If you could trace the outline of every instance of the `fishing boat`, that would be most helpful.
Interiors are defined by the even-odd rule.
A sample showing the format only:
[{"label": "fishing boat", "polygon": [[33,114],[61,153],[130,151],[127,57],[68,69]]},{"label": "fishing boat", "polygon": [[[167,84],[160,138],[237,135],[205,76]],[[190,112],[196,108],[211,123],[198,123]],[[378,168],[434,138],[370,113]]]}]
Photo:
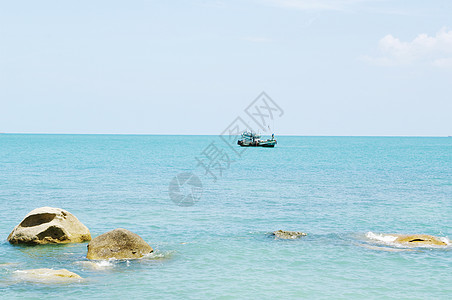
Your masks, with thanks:
[{"label": "fishing boat", "polygon": [[261,136],[251,131],[246,131],[241,134],[241,139],[238,140],[237,144],[241,146],[242,147],[274,147],[277,143],[276,139],[274,138],[274,134],[272,134],[271,139],[263,140],[262,141]]}]

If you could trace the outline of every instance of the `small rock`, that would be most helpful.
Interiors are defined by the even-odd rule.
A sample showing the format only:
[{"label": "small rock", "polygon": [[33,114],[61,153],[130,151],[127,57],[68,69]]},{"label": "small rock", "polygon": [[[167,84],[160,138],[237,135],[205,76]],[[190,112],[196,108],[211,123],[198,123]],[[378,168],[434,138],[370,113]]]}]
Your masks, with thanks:
[{"label": "small rock", "polygon": [[21,280],[36,282],[45,283],[61,283],[74,281],[81,280],[82,277],[75,273],[69,271],[65,269],[56,270],[44,268],[39,269],[19,270],[14,272],[14,276]]},{"label": "small rock", "polygon": [[153,252],[153,249],[138,235],[125,229],[119,228],[103,234],[93,239],[88,245],[87,259],[103,260],[112,258],[117,259],[135,259],[140,258],[147,254]]},{"label": "small rock", "polygon": [[307,235],[306,233],[295,231],[287,231],[279,230],[272,233],[276,238],[285,239],[296,239]]},{"label": "small rock", "polygon": [[78,243],[91,240],[91,236],[88,228],[84,225],[73,215],[67,211],[59,208],[46,207],[42,207],[33,210],[27,214],[20,224],[16,226],[10,234],[7,239],[11,244],[47,244],[74,243]]}]

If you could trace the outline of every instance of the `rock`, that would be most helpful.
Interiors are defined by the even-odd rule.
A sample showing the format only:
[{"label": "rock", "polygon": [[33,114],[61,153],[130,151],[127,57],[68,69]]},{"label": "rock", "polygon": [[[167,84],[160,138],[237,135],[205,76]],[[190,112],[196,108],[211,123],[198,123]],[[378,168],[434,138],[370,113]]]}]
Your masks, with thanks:
[{"label": "rock", "polygon": [[82,279],[82,277],[75,273],[69,271],[65,269],[56,270],[44,268],[39,269],[19,270],[14,272],[14,276],[21,280],[36,282],[47,283],[61,283],[74,281],[78,281]]},{"label": "rock", "polygon": [[367,232],[366,237],[379,243],[394,245],[416,247],[421,246],[430,246],[434,245],[439,246],[446,246],[450,244],[450,241],[446,238],[439,238],[434,236],[422,234],[407,235],[399,234],[376,234],[372,232]]},{"label": "rock", "polygon": [[306,233],[295,231],[287,231],[279,230],[272,233],[276,238],[285,239],[296,239],[307,235]]},{"label": "rock", "polygon": [[95,260],[115,258],[116,259],[135,259],[143,257],[146,254],[153,252],[153,249],[138,235],[125,229],[119,228],[103,234],[93,239],[88,245],[87,259],[97,259]]},{"label": "rock", "polygon": [[396,243],[405,244],[403,245],[422,246],[434,245],[443,246],[447,246],[448,244],[440,239],[440,238],[434,236],[422,234],[406,235],[401,235],[395,234],[393,235],[397,237],[394,241]]},{"label": "rock", "polygon": [[73,215],[67,211],[59,208],[46,207],[42,207],[33,210],[22,220],[20,224],[16,226],[10,234],[7,239],[11,244],[49,244],[72,243],[77,243],[91,240],[91,236],[88,228],[84,225]]}]

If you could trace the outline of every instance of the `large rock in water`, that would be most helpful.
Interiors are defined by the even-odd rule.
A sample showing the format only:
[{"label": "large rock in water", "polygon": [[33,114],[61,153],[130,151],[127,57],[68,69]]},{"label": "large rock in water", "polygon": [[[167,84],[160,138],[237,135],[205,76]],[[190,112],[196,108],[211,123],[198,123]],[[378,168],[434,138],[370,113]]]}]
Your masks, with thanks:
[{"label": "large rock in water", "polygon": [[11,244],[30,244],[73,243],[77,243],[91,240],[91,236],[88,228],[84,225],[73,215],[67,211],[59,208],[46,207],[42,207],[33,210],[22,220],[20,224],[16,226],[10,234],[7,239]]},{"label": "large rock in water", "polygon": [[296,239],[307,235],[306,233],[295,231],[289,231],[279,230],[272,233],[276,238],[285,239]]},{"label": "large rock in water", "polygon": [[153,249],[138,235],[125,229],[119,228],[103,234],[93,239],[88,245],[88,249],[87,258],[97,260],[114,258],[115,259],[135,259],[143,257],[146,254],[153,252]]},{"label": "large rock in water", "polygon": [[78,275],[65,269],[56,270],[43,268],[39,269],[19,270],[14,272],[15,277],[21,280],[34,282],[45,283],[61,283],[81,280],[83,278]]},{"label": "large rock in water", "polygon": [[394,234],[397,238],[393,241],[396,243],[415,246],[425,246],[432,245],[445,246],[448,244],[437,237],[423,234],[405,235]]}]

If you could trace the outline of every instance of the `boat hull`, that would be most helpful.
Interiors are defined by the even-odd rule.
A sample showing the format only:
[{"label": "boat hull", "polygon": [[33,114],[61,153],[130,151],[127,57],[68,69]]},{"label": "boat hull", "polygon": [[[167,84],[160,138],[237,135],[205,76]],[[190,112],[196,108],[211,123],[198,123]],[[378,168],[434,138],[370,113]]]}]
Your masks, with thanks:
[{"label": "boat hull", "polygon": [[244,142],[241,140],[239,140],[237,144],[241,146],[242,147],[266,147],[271,148],[275,147],[275,146],[277,142],[276,141],[272,141],[254,142],[248,143]]}]

